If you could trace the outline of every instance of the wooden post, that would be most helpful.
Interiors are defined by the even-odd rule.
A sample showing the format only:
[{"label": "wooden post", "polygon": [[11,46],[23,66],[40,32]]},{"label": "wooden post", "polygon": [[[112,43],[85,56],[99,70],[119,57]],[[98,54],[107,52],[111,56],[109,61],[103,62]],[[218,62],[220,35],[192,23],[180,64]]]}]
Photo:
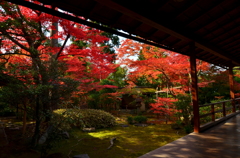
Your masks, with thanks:
[{"label": "wooden post", "polygon": [[225,103],[224,101],[222,105],[223,107],[222,106],[223,113],[223,117],[226,117],[226,112]]},{"label": "wooden post", "polygon": [[238,110],[240,110],[240,100],[237,100],[238,106]]},{"label": "wooden post", "polygon": [[213,121],[215,121],[215,111],[214,106],[216,105],[212,104],[211,107],[212,120]]},{"label": "wooden post", "polygon": [[194,51],[195,49],[195,44],[191,44],[193,45],[190,45],[190,59],[191,75],[191,89],[192,97],[193,107],[194,123],[194,131],[195,133],[199,133],[200,131],[200,123],[199,112],[198,95],[198,84],[197,86],[198,81],[197,77],[196,60],[196,56]]},{"label": "wooden post", "polygon": [[230,95],[232,102],[232,111],[233,113],[236,112],[235,103],[234,98],[235,100],[234,87],[234,83],[233,74],[233,70],[232,63],[229,67],[229,77],[230,91]]}]

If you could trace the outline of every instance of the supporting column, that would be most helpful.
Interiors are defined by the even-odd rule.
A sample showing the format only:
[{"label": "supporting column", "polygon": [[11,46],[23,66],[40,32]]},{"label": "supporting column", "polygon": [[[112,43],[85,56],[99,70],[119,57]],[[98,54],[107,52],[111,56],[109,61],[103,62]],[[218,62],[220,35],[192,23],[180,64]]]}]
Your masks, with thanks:
[{"label": "supporting column", "polygon": [[233,72],[233,68],[232,63],[229,67],[229,71],[228,69],[229,73],[229,77],[230,91],[230,95],[232,102],[232,112],[236,112],[236,110],[235,103],[233,99],[235,99],[234,89],[234,85]]},{"label": "supporting column", "polygon": [[195,44],[193,43],[190,47],[190,59],[191,75],[191,86],[192,86],[191,90],[193,106],[194,123],[194,131],[195,133],[199,133],[200,131],[200,123],[199,112],[198,95],[198,87],[197,83],[198,83],[197,75],[196,60],[196,56],[194,50],[195,52]]}]

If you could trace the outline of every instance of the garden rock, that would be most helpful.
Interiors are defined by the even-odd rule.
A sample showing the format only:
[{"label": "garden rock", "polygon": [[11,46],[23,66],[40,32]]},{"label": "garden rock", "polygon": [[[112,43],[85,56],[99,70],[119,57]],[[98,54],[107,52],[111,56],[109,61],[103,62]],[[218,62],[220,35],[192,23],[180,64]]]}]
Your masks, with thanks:
[{"label": "garden rock", "polygon": [[81,155],[76,155],[72,157],[74,158],[91,158],[87,155],[89,154],[79,154]]},{"label": "garden rock", "polygon": [[17,127],[12,127],[8,129],[12,130],[19,130],[21,128]]},{"label": "garden rock", "polygon": [[70,138],[69,133],[65,131],[66,132],[64,132],[61,134],[65,137],[63,138],[69,139]]},{"label": "garden rock", "polygon": [[127,125],[121,125],[121,127],[130,127]]},{"label": "garden rock", "polygon": [[149,123],[147,124],[149,125],[155,125],[155,123],[151,123],[153,122]]},{"label": "garden rock", "polygon": [[53,126],[49,126],[46,131],[40,138],[38,142],[40,144],[41,144],[45,143],[50,132],[51,133],[53,129]]},{"label": "garden rock", "polygon": [[178,130],[182,128],[179,124],[172,124],[171,127],[173,129]]},{"label": "garden rock", "polygon": [[93,127],[91,128],[83,128],[82,130],[85,132],[91,132],[95,131],[95,128]]},{"label": "garden rock", "polygon": [[48,136],[48,133],[46,131],[40,138],[38,142],[40,144],[41,144],[45,143]]},{"label": "garden rock", "polygon": [[134,124],[134,126],[141,127],[145,127],[149,125],[145,124]]}]

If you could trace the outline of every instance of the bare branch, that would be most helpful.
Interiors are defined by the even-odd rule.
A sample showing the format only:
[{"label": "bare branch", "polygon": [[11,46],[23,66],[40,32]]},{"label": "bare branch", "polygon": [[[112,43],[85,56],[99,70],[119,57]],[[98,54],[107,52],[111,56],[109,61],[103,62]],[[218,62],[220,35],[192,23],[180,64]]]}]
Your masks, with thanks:
[{"label": "bare branch", "polygon": [[57,54],[56,55],[55,59],[57,60],[62,52],[67,42],[70,37],[70,34],[68,34],[61,48]]},{"label": "bare branch", "polygon": [[[42,31],[42,25],[40,21],[38,23],[38,27],[36,28],[37,30],[40,34],[40,39],[35,42],[34,47],[36,50],[42,43],[42,41],[46,39],[46,38],[43,32]],[[41,12],[37,15],[40,16],[42,12]]]},{"label": "bare branch", "polygon": [[[22,30],[24,34],[25,38],[27,41],[30,47],[31,46],[33,45],[33,40],[30,39],[32,38],[27,38],[30,36],[25,29],[25,27],[22,27]],[[18,19],[21,21],[22,25],[23,24],[23,20],[24,18],[25,22],[29,24],[25,18],[22,14],[19,7],[17,6],[16,5],[18,13],[19,14],[21,18]]]},{"label": "bare branch", "polygon": [[29,48],[26,47],[20,43],[11,36],[9,34],[6,30],[0,30],[3,34],[5,36],[17,45],[21,48],[27,51],[28,52],[30,52]]},{"label": "bare branch", "polygon": [[3,53],[5,54],[0,54],[0,56],[15,55],[22,55],[30,57],[30,55],[26,54],[13,53]]}]

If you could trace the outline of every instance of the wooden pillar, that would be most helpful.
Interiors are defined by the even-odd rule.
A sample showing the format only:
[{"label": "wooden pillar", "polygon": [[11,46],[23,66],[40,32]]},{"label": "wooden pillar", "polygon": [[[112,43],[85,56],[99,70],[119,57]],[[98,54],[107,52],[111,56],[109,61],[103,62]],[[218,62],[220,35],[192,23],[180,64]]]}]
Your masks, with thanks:
[{"label": "wooden pillar", "polygon": [[226,117],[226,108],[225,103],[224,101],[222,105],[223,113],[223,117]]},{"label": "wooden pillar", "polygon": [[235,98],[234,89],[234,85],[233,72],[233,68],[232,63],[229,68],[229,77],[230,91],[230,95],[232,102],[232,112],[236,112],[235,104],[234,100]]},{"label": "wooden pillar", "polygon": [[196,60],[196,56],[194,50],[195,52],[195,46],[193,43],[190,47],[190,59],[191,75],[191,90],[193,106],[194,123],[194,131],[195,133],[199,133],[200,131],[200,123],[199,112],[198,95],[198,87],[197,83],[198,83],[197,75]]}]

